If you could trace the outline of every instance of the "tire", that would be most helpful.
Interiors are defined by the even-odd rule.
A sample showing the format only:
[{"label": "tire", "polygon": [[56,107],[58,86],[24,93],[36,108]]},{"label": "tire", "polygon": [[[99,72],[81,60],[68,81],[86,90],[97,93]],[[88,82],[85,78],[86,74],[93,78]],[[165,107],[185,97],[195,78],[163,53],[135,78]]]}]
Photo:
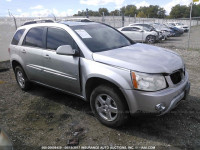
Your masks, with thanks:
[{"label": "tire", "polygon": [[27,77],[24,71],[21,66],[16,66],[14,70],[16,79],[19,86],[23,91],[25,91],[29,90],[31,86],[30,82]]},{"label": "tire", "polygon": [[150,35],[146,37],[146,42],[150,44],[154,44],[156,41],[156,37],[152,35]]},{"label": "tire", "polygon": [[129,116],[128,108],[124,98],[118,93],[120,93],[118,89],[115,88],[110,85],[99,85],[101,86],[96,87],[93,91],[90,98],[90,102],[91,108],[94,114],[99,121],[103,124],[109,127],[118,127],[122,125],[128,120]]}]

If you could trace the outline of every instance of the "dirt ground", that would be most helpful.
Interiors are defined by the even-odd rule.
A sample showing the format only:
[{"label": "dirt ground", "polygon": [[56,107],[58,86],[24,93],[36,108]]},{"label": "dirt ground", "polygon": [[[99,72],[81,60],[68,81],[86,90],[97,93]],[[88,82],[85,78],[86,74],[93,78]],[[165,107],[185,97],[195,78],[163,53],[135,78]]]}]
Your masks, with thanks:
[{"label": "dirt ground", "polygon": [[[160,43],[154,44],[162,47],[167,47],[172,49],[176,48],[181,49],[188,49],[188,33],[185,33],[179,37],[171,37],[167,40],[165,41],[161,41]],[[189,46],[190,48],[190,50],[199,50],[200,48],[200,37],[199,39],[200,31],[200,26],[195,26],[191,28],[191,33]]]},{"label": "dirt ground", "polygon": [[[152,146],[158,149],[200,149],[200,68],[200,52],[196,50],[185,51],[187,50],[173,49],[182,56],[185,61],[188,72],[189,72],[191,84],[191,91],[187,101],[182,101],[179,106],[169,113],[163,116],[158,117],[152,116],[136,116],[131,118],[127,124],[122,127],[115,129],[109,128],[99,123],[93,115],[92,115],[89,104],[75,97],[47,88],[35,84],[30,91],[26,92],[21,91],[16,82],[12,70],[3,72],[0,72],[0,126],[7,132],[13,143],[16,150],[26,150],[41,149],[42,146],[66,146],[70,139],[79,140],[79,146],[100,145],[112,146],[119,145],[125,146],[129,145],[139,149],[146,148],[143,146]],[[159,46],[164,46],[160,42]]]}]

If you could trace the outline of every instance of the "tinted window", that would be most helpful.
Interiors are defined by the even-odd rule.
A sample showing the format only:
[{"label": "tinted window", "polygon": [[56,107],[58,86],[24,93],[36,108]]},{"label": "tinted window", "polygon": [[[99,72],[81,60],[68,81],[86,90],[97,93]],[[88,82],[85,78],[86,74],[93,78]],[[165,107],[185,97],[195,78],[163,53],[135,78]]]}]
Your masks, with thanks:
[{"label": "tinted window", "polygon": [[94,52],[99,52],[114,49],[131,45],[132,43],[131,41],[127,39],[124,35],[112,28],[102,24],[88,24],[90,25],[86,25],[72,26],[71,27],[77,34],[91,51]]},{"label": "tinted window", "polygon": [[59,46],[64,45],[71,45],[74,50],[75,48],[75,43],[71,36],[65,31],[61,29],[52,28],[48,28],[47,37],[47,49],[51,49],[56,50]]},{"label": "tinted window", "polygon": [[140,30],[140,29],[136,27],[132,27],[132,31],[136,31]]},{"label": "tinted window", "polygon": [[16,45],[18,45],[19,41],[21,38],[21,37],[23,34],[25,30],[26,29],[20,29],[22,30],[18,30],[14,36],[12,41],[11,44]]},{"label": "tinted window", "polygon": [[31,46],[34,47],[38,47],[43,48],[43,44],[42,37],[44,29],[44,27],[38,27],[30,29],[25,38],[24,41],[23,45]]},{"label": "tinted window", "polygon": [[132,28],[130,27],[126,27],[121,30],[123,31],[132,31]]}]

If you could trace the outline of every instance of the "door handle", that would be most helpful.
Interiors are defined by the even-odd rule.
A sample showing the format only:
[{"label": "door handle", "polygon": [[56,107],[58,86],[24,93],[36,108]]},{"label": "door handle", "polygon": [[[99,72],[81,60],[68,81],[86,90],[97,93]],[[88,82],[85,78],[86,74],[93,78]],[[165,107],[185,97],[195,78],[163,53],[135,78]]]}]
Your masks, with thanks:
[{"label": "door handle", "polygon": [[26,50],[24,49],[23,48],[22,53],[26,53]]},{"label": "door handle", "polygon": [[50,57],[47,53],[44,57],[44,58],[49,59],[50,59]]}]

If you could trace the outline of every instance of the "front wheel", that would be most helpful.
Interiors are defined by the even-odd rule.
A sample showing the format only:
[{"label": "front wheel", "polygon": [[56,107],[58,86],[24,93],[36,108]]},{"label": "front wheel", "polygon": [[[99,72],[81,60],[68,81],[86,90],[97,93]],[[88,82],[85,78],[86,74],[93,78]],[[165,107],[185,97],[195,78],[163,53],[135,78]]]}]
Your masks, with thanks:
[{"label": "front wheel", "polygon": [[115,88],[111,86],[105,85],[101,85],[94,89],[94,90],[91,95],[90,101],[91,105],[91,108],[93,112],[99,121],[103,124],[110,127],[116,127],[120,126],[125,123],[130,113],[126,112],[127,108],[127,106],[124,99],[119,93],[119,91]]},{"label": "front wheel", "polygon": [[15,76],[18,84],[22,90],[27,91],[29,88],[30,90],[30,83],[24,71],[21,66],[17,66],[16,68],[15,66]]},{"label": "front wheel", "polygon": [[146,37],[146,42],[150,44],[152,44],[156,42],[156,37],[151,35],[150,35]]}]

